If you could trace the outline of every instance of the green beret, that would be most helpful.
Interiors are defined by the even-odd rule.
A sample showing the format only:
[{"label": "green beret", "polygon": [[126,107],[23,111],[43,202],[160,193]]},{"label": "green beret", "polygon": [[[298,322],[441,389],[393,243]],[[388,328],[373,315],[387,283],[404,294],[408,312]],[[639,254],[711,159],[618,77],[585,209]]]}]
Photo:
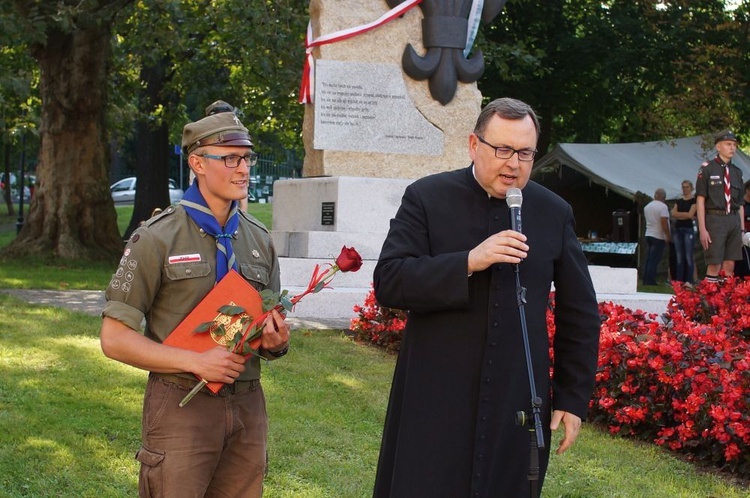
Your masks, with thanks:
[{"label": "green beret", "polygon": [[186,124],[183,129],[182,144],[183,151],[188,154],[199,147],[208,145],[219,146],[245,146],[252,147],[253,144],[247,130],[236,115],[232,112],[222,110],[192,123]]},{"label": "green beret", "polygon": [[714,135],[715,144],[722,141],[732,141],[736,142],[738,141],[734,133],[730,129],[726,129]]}]

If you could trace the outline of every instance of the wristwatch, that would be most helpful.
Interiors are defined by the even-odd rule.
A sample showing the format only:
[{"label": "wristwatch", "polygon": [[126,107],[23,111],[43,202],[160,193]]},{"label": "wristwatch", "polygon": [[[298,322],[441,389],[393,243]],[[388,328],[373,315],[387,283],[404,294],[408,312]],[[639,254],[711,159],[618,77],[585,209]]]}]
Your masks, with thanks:
[{"label": "wristwatch", "polygon": [[278,351],[274,351],[268,350],[268,353],[272,356],[276,358],[278,358],[282,357],[287,354],[289,349],[289,345],[287,343],[287,346],[282,349]]}]

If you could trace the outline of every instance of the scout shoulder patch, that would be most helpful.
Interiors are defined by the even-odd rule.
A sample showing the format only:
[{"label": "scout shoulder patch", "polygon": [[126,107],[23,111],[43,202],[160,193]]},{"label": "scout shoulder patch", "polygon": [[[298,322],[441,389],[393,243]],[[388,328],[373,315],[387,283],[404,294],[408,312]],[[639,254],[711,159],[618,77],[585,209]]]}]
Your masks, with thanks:
[{"label": "scout shoulder patch", "polygon": [[244,211],[239,211],[241,216],[246,220],[264,231],[264,232],[269,233],[269,231],[265,225],[254,217],[248,213]]},{"label": "scout shoulder patch", "polygon": [[144,222],[144,226],[150,226],[170,216],[176,212],[176,209],[174,205],[170,205],[160,213],[150,218]]}]

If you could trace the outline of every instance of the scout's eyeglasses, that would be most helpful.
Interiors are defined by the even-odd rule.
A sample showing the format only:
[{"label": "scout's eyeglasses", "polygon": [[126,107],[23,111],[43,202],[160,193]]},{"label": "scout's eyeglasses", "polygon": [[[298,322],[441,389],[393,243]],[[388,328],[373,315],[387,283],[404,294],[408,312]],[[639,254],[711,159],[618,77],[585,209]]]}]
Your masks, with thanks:
[{"label": "scout's eyeglasses", "polygon": [[529,162],[533,160],[538,150],[532,149],[523,149],[519,150],[506,146],[495,146],[489,143],[479,135],[476,135],[480,142],[494,149],[496,158],[503,159],[509,159],[517,152],[519,161]]},{"label": "scout's eyeglasses", "polygon": [[241,160],[245,160],[248,167],[256,166],[258,157],[258,153],[250,152],[244,155],[231,154],[222,156],[210,154],[200,154],[201,157],[205,157],[210,159],[223,160],[226,167],[229,168],[235,168],[239,167]]}]

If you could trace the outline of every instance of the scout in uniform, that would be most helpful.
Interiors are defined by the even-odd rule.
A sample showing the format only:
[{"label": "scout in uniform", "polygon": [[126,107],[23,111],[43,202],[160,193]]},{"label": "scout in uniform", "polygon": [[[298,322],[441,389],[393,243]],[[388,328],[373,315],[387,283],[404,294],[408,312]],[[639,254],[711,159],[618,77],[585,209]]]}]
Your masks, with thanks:
[{"label": "scout in uniform", "polygon": [[[238,207],[239,200],[247,197],[250,168],[257,159],[250,136],[229,105],[220,101],[206,109],[207,117],[184,126],[182,145],[190,167],[196,178],[178,205],[169,207],[133,232],[105,294],[107,302],[102,314],[101,347],[106,356],[149,372],[142,414],[142,445],[135,456],[140,462],[139,495],[179,498],[213,496],[260,497],[266,468],[267,422],[264,397],[260,382],[260,359],[254,356],[248,360],[221,345],[202,353],[161,344],[230,268],[235,270],[258,290],[280,291],[279,263],[267,228]],[[268,360],[283,356],[288,349],[289,327],[283,316],[274,311],[264,325],[260,354]],[[204,387],[187,405],[178,408],[180,401],[197,384],[197,378],[226,384],[216,395]],[[145,319],[143,334],[139,332]]]},{"label": "scout in uniform", "polygon": [[703,163],[699,169],[696,182],[696,210],[700,240],[704,251],[705,261],[707,266],[706,279],[716,281],[721,270],[727,278],[733,276],[735,260],[741,259],[742,227],[744,212],[742,200],[743,190],[742,172],[731,160],[737,150],[737,138],[731,130],[725,130],[715,135],[715,144],[718,154],[714,159]]}]

